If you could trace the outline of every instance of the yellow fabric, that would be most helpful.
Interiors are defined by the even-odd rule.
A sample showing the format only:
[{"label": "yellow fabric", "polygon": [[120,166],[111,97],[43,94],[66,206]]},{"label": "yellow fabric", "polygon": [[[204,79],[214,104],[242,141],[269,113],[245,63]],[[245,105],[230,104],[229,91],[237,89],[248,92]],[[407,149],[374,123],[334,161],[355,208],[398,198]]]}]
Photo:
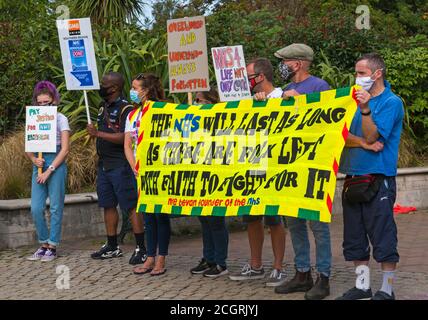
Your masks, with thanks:
[{"label": "yellow fabric", "polygon": [[[297,96],[288,101],[280,99],[270,99],[265,102],[256,102],[249,100],[198,106],[179,105],[171,103],[149,102],[150,106],[141,123],[139,135],[144,134],[137,148],[137,160],[140,164],[139,168],[138,187],[139,192],[138,211],[188,215],[284,215],[327,222],[331,222],[331,209],[335,191],[337,170],[347,133],[357,108],[356,102],[352,96],[356,86],[314,94]],[[183,143],[182,148],[173,149],[173,143]],[[214,126],[224,132],[213,131]]]}]

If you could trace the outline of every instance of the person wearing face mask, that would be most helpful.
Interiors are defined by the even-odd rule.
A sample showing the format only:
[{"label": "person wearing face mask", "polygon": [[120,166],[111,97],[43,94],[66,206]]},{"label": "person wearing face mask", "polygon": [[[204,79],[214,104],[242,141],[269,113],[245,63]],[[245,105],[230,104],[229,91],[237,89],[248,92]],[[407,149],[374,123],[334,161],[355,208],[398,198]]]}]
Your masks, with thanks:
[{"label": "person wearing face mask", "polygon": [[[27,155],[33,164],[31,195],[31,211],[37,233],[38,240],[41,246],[28,260],[35,261],[40,260],[45,262],[54,260],[57,256],[56,250],[61,238],[61,233],[64,203],[66,184],[67,169],[65,160],[69,152],[69,145],[70,129],[67,118],[63,114],[58,112],[57,117],[57,152],[53,153],[43,153],[43,159],[37,158],[37,154],[27,153]],[[33,105],[38,106],[58,106],[60,102],[60,97],[55,85],[48,81],[41,81],[36,84],[33,94]],[[50,231],[47,226],[45,216],[46,201],[49,196],[50,203]],[[38,168],[42,168],[42,174],[38,173]]]},{"label": "person wearing face mask", "polygon": [[103,76],[99,93],[102,99],[97,120],[98,129],[92,124],[88,124],[87,129],[89,135],[96,138],[96,147],[99,158],[97,176],[97,191],[99,206],[103,208],[107,237],[107,243],[99,250],[91,254],[92,259],[106,259],[124,256],[118,245],[117,238],[117,231],[119,216],[117,209],[118,204],[123,212],[129,212],[130,219],[136,242],[136,247],[129,261],[130,265],[143,264],[147,258],[144,237],[144,225],[142,217],[136,213],[137,197],[137,189],[133,172],[126,159],[123,147],[124,143],[124,133],[126,118],[133,108],[123,97],[124,78],[119,72],[109,72]]},{"label": "person wearing face mask", "polygon": [[[282,285],[275,288],[275,293],[285,294],[297,292],[305,292],[305,299],[310,300],[318,300],[327,297],[330,293],[329,279],[331,272],[331,264],[332,256],[329,224],[318,221],[308,221],[304,219],[286,216],[285,218],[290,234],[295,255],[294,259],[296,271],[294,278]],[[329,85],[323,80],[314,76],[310,75],[309,69],[312,62],[314,54],[312,48],[304,44],[296,43],[288,46],[275,52],[276,57],[282,59],[279,66],[280,75],[283,81],[292,81],[286,87],[282,97],[286,99],[293,96],[328,90],[330,89]],[[310,249],[310,245],[308,235],[307,224],[308,224],[315,238],[316,252],[316,260],[317,278],[314,284],[311,272]]]},{"label": "person wearing face mask", "polygon": [[[134,181],[135,185],[138,175],[139,163],[136,163],[136,154],[137,144],[139,137],[139,130],[141,121],[151,121],[143,116],[148,109],[147,101],[164,101],[165,97],[163,88],[159,78],[155,75],[150,73],[141,73],[132,80],[132,87],[130,91],[130,98],[135,108],[129,114],[126,120],[125,131],[124,151],[129,164],[135,175]],[[147,213],[138,213],[139,217],[144,217],[147,237],[147,259],[142,266],[138,266],[133,269],[134,274],[140,275],[149,274],[152,276],[158,276],[166,273],[166,257],[168,254],[168,250],[171,232],[170,217],[168,214],[156,213]]]},{"label": "person wearing face mask", "polygon": [[[285,283],[285,271],[283,268],[283,262],[285,246],[285,231],[281,216],[244,216],[243,220],[247,225],[247,230],[250,248],[250,262],[245,265],[239,273],[230,275],[230,279],[238,281],[242,280],[261,279],[265,277],[264,269],[262,265],[262,253],[264,238],[264,234],[263,219],[265,225],[269,226],[274,257],[273,268],[265,285],[275,287]],[[251,89],[254,94],[254,100],[265,100],[268,98],[281,98],[282,94],[282,89],[273,87],[273,68],[271,62],[265,58],[259,58],[250,62],[246,67]]]},{"label": "person wearing face mask", "polygon": [[265,100],[271,98],[281,98],[283,92],[281,88],[273,86],[273,68],[271,63],[268,59],[264,58],[257,58],[250,62],[247,66],[247,73],[251,91],[255,100]]},{"label": "person wearing face mask", "polygon": [[[385,79],[385,63],[381,56],[375,53],[369,53],[359,58],[356,62],[355,68],[356,74],[356,84],[361,86],[362,90],[357,90],[355,96],[358,102],[358,109],[353,119],[342,155],[339,171],[346,175],[342,200],[344,229],[343,252],[346,261],[353,261],[358,276],[355,287],[344,293],[338,300],[356,300],[360,299],[387,300],[394,300],[395,296],[392,287],[395,275],[396,265],[399,261],[397,231],[393,213],[393,208],[396,196],[396,185],[395,178],[397,170],[398,153],[404,113],[402,100],[391,91],[390,85]],[[383,280],[382,287],[373,296],[370,286],[370,271],[368,266],[370,257],[370,243],[373,249],[373,257],[381,266],[383,273]],[[360,196],[358,190],[351,188],[361,178],[371,181],[368,188],[363,190],[364,197]]]},{"label": "person wearing face mask", "polygon": [[302,43],[294,43],[275,52],[274,56],[281,59],[279,66],[279,72],[281,79],[285,82],[290,82],[283,91],[283,98],[287,98],[298,95],[324,91],[330,89],[330,87],[326,81],[310,74],[310,68],[314,55],[312,48]]}]

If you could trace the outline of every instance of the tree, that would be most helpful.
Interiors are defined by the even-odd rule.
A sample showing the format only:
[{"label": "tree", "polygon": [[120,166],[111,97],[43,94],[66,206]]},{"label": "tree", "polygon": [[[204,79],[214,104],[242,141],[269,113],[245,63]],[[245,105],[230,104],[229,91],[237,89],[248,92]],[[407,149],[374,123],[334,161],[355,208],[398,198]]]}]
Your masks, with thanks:
[{"label": "tree", "polygon": [[143,10],[144,2],[141,0],[105,0],[101,1],[97,0],[81,0],[72,5],[72,13],[77,16],[82,17],[90,16],[92,23],[102,26],[110,25],[111,26],[115,26],[122,25],[126,23],[130,23],[136,20],[138,21],[140,16],[143,16]]}]

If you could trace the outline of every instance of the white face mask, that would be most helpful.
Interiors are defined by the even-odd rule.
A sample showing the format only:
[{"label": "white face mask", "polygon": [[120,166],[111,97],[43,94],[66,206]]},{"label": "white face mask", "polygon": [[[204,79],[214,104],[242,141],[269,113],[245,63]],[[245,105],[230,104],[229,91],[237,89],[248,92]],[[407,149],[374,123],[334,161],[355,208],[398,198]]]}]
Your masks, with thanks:
[{"label": "white face mask", "polygon": [[[376,81],[372,79],[371,76],[366,76],[368,77],[356,77],[355,82],[355,84],[361,86],[364,90],[369,91],[373,85],[373,83]],[[374,73],[379,70],[381,71],[384,69],[377,69],[372,75],[372,77]]]},{"label": "white face mask", "polygon": [[356,77],[355,82],[355,84],[361,86],[364,90],[369,91],[373,85],[373,84],[375,81],[376,80],[372,80],[370,76],[366,77]]}]

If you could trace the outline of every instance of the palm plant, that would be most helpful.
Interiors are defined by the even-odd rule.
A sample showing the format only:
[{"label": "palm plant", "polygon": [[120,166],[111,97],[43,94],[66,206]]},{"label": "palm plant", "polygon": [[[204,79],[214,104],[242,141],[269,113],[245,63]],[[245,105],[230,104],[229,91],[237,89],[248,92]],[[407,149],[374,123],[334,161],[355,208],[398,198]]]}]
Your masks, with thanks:
[{"label": "palm plant", "polygon": [[143,15],[143,7],[145,3],[141,0],[81,0],[74,3],[72,11],[81,17],[91,17],[92,22],[100,26],[113,25],[117,26],[132,21],[139,20],[139,17]]}]

